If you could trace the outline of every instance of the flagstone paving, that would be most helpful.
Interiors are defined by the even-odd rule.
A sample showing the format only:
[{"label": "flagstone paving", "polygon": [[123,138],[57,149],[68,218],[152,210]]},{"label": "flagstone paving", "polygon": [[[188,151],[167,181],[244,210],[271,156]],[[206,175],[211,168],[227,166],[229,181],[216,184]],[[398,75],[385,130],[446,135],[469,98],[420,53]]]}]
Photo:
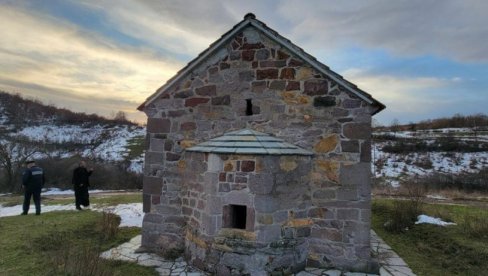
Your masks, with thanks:
[{"label": "flagstone paving", "polygon": [[[212,275],[201,271],[189,265],[181,258],[174,260],[167,260],[155,254],[147,253],[135,253],[140,246],[141,242],[141,235],[135,237],[128,242],[102,253],[101,257],[108,259],[120,260],[134,262],[144,266],[154,267],[161,276],[171,276],[175,275],[182,276],[191,276]],[[406,263],[373,231],[371,231],[371,245],[374,256],[376,256],[381,266],[379,276],[415,276]],[[345,272],[338,270],[311,268],[307,267],[304,271],[296,274],[296,276],[368,276],[376,274],[369,274],[353,272]]]}]

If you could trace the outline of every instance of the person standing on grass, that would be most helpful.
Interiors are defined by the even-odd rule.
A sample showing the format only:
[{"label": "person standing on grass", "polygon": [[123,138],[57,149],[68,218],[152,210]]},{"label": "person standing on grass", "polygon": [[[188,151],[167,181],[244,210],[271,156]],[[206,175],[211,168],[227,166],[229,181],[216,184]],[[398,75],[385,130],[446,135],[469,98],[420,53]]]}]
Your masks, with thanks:
[{"label": "person standing on grass", "polygon": [[22,187],[24,191],[24,195],[23,210],[22,215],[27,215],[30,207],[30,202],[32,196],[35,204],[36,215],[40,215],[41,211],[41,191],[43,187],[45,182],[45,178],[43,169],[37,166],[33,160],[30,160],[26,162],[27,169],[23,172],[22,179]]},{"label": "person standing on grass", "polygon": [[89,182],[89,178],[93,171],[93,168],[87,169],[85,161],[80,161],[79,166],[73,170],[73,175],[72,184],[74,185],[76,210],[82,210],[81,205],[85,207],[89,206],[89,196],[88,189],[90,185]]}]

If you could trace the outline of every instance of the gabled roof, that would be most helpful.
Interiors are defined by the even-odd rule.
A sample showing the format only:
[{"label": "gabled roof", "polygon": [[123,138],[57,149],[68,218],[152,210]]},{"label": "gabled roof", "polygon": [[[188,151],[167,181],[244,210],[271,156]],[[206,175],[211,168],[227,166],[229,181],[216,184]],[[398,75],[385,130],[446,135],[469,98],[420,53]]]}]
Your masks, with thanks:
[{"label": "gabled roof", "polygon": [[216,51],[222,46],[227,43],[236,35],[243,31],[246,27],[251,26],[262,32],[269,38],[303,60],[315,69],[333,80],[361,99],[372,105],[377,106],[377,110],[373,114],[373,115],[384,109],[385,105],[373,98],[371,95],[360,89],[355,85],[346,80],[340,75],[329,69],[329,67],[320,62],[314,57],[305,52],[303,49],[294,44],[289,40],[270,28],[264,23],[256,19],[255,14],[248,13],[241,22],[236,25],[230,30],[224,34],[216,41],[178,72],[175,76],[170,79],[144,102],[137,109],[142,111],[144,107],[151,103],[167,89],[180,80],[193,70],[197,66]]},{"label": "gabled roof", "polygon": [[186,149],[186,151],[195,152],[215,153],[226,154],[248,154],[253,155],[257,154],[262,155],[313,155],[313,153],[286,142],[281,139],[256,131],[249,129],[242,129],[240,130],[226,133],[222,136],[220,136]]}]

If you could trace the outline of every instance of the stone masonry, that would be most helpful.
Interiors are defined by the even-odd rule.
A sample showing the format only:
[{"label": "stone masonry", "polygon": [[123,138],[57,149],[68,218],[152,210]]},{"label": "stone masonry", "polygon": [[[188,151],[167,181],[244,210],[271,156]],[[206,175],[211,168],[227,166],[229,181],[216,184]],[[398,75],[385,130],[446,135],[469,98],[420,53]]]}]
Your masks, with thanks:
[{"label": "stone masonry", "polygon": [[[370,243],[370,153],[371,115],[383,108],[382,104],[372,99],[370,104],[357,95],[365,92],[351,93],[358,88],[337,76],[333,78],[315,65],[311,65],[298,54],[305,52],[277,34],[251,15],[220,39],[218,48],[204,52],[179,73],[139,108],[148,115],[147,128],[148,145],[145,160],[143,198],[145,214],[142,233],[142,246],[149,250],[157,251],[170,256],[184,254],[195,266],[220,274],[235,272],[248,273],[267,267],[266,271],[276,270],[292,255],[297,266],[333,267],[358,270],[371,270]],[[288,156],[235,156],[185,152],[185,149],[230,131],[247,128],[270,134],[314,153],[312,157]],[[229,204],[248,206],[246,229],[227,228],[225,224],[226,209]],[[293,244],[274,244],[277,250],[270,252],[273,242],[282,241],[288,237],[293,237]],[[258,256],[269,256],[278,252],[285,257],[265,260]],[[208,266],[213,263],[223,264],[215,269]],[[240,259],[243,252],[247,252],[248,259]],[[245,266],[252,260],[257,267]]]}]

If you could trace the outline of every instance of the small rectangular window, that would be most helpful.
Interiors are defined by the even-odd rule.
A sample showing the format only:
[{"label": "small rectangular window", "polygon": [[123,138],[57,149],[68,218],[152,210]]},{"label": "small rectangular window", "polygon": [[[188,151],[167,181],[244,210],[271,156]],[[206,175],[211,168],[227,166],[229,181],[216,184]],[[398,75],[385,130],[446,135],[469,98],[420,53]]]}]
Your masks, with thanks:
[{"label": "small rectangular window", "polygon": [[243,205],[226,205],[228,206],[224,206],[224,210],[223,223],[224,227],[229,228],[242,229],[246,229],[247,215],[247,207]]},{"label": "small rectangular window", "polygon": [[246,99],[246,116],[250,116],[253,115],[253,110],[252,99]]}]

